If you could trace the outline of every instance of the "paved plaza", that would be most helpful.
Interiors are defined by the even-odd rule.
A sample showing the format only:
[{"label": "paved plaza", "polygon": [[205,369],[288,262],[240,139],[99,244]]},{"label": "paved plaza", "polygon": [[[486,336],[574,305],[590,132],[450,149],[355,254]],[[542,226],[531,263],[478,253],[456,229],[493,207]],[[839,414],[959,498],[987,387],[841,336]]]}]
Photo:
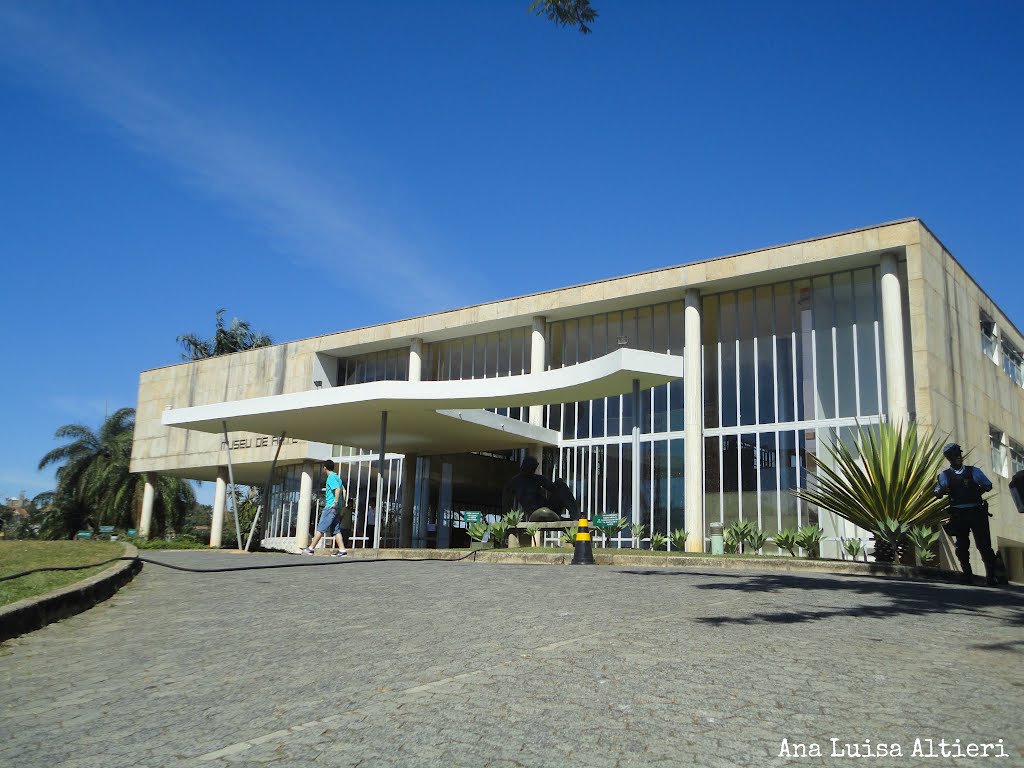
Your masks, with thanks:
[{"label": "paved plaza", "polygon": [[[849,764],[831,753],[899,743],[902,757],[862,759],[854,765],[1024,765],[1024,596],[1020,592],[844,576],[439,562],[332,561],[294,556],[177,552],[145,556],[189,567],[294,564],[304,567],[212,574],[185,573],[150,565],[114,598],[80,615],[0,645],[0,767],[80,768],[269,765],[358,766],[700,766]],[[970,743],[995,744],[986,757],[928,757],[913,748],[940,753],[940,740],[965,750]],[[801,748],[824,757],[796,758]]]}]

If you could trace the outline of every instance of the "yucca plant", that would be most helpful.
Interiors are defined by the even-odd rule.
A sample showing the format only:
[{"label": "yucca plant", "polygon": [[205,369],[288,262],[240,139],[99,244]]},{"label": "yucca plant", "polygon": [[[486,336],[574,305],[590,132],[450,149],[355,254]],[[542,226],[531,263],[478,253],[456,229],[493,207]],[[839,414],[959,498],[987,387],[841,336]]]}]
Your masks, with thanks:
[{"label": "yucca plant", "polygon": [[512,511],[505,514],[502,519],[508,524],[510,528],[515,528],[522,522],[523,516],[521,511],[515,510],[517,511]]},{"label": "yucca plant", "polygon": [[917,424],[912,422],[906,427],[886,422],[878,425],[878,430],[857,426],[857,447],[853,450],[841,440],[823,444],[835,468],[824,461],[812,458],[817,470],[812,487],[791,491],[798,497],[874,533],[881,546],[875,548],[875,560],[884,561],[888,557],[885,521],[890,520],[903,525],[904,532],[912,525],[936,525],[947,516],[948,501],[932,495],[935,479],[943,464],[941,442],[931,430],[919,435]]},{"label": "yucca plant", "polygon": [[539,526],[535,525],[530,525],[525,528],[526,535],[529,539],[532,546],[536,543],[538,539],[538,534],[540,530]]},{"label": "yucca plant", "polygon": [[651,535],[650,542],[650,549],[653,551],[660,551],[666,549],[667,539],[661,532],[656,532]]},{"label": "yucca plant", "polygon": [[910,529],[908,536],[909,540],[913,544],[918,561],[923,565],[927,565],[934,561],[936,556],[931,547],[938,541],[939,535],[938,531],[926,526],[915,526]]},{"label": "yucca plant", "polygon": [[875,532],[876,541],[875,554],[876,561],[880,562],[897,563],[901,562],[902,558],[904,542],[911,527],[907,523],[890,518],[886,518],[879,523]]},{"label": "yucca plant", "polygon": [[804,549],[809,558],[816,559],[819,553],[819,543],[823,536],[823,530],[816,525],[808,525],[802,527],[797,533],[796,538],[796,542],[800,547]]},{"label": "yucca plant", "polygon": [[742,551],[742,546],[749,536],[752,530],[751,524],[746,521],[736,520],[731,523],[725,528],[724,535],[724,548],[727,553],[736,553]]},{"label": "yucca plant", "polygon": [[847,539],[843,538],[842,541],[842,545],[845,552],[850,555],[853,560],[856,561],[859,555],[863,552],[866,560],[866,551],[861,540],[859,538]]},{"label": "yucca plant", "polygon": [[482,541],[490,528],[488,524],[483,522],[476,522],[471,524],[467,528],[467,532],[471,539],[475,541]]},{"label": "yucca plant", "polygon": [[568,545],[574,545],[578,531],[578,526],[573,526],[562,532],[561,537],[563,544]]},{"label": "yucca plant", "polygon": [[672,531],[670,538],[673,546],[680,551],[685,551],[686,542],[689,534],[682,528]]},{"label": "yucca plant", "polygon": [[646,537],[647,526],[642,523],[636,523],[631,526],[631,535],[634,541],[636,542],[638,548],[641,544],[642,540]]},{"label": "yucca plant", "polygon": [[765,544],[769,538],[767,532],[756,526],[751,526],[751,529],[746,538],[746,542],[750,547],[753,553],[759,552]]},{"label": "yucca plant", "polygon": [[798,548],[797,537],[797,532],[791,529],[783,529],[774,535],[774,543],[781,549],[788,551],[791,556],[796,557]]},{"label": "yucca plant", "polygon": [[490,523],[489,527],[491,535],[491,540],[496,548],[506,547],[507,539],[511,527],[504,517],[495,522]]}]

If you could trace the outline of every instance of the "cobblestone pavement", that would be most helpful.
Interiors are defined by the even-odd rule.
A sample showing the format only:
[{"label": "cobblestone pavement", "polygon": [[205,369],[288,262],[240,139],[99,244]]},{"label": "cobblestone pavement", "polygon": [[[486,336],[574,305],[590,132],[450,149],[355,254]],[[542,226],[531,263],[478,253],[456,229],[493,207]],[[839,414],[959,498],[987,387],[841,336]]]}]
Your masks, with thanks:
[{"label": "cobblestone pavement", "polygon": [[[154,555],[165,562],[198,567],[291,563],[308,567],[215,574],[187,574],[150,565],[112,600],[82,614],[0,646],[0,767],[50,767],[300,765],[325,766],[701,766],[845,764],[831,744],[899,743],[903,757],[865,760],[858,765],[1024,765],[1024,596],[1018,592],[864,578],[632,568],[501,565],[463,563],[326,561],[288,556],[182,552]],[[958,743],[995,743],[1007,758],[933,758],[912,754],[916,738]],[[799,753],[800,746],[824,758],[788,759],[779,752]]]}]

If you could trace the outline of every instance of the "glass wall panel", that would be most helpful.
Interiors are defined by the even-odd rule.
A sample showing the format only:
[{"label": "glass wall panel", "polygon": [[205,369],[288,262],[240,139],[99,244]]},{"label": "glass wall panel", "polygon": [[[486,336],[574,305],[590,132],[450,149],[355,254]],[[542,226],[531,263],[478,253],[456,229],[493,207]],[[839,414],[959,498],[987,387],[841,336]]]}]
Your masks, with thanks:
[{"label": "glass wall panel", "polygon": [[760,500],[760,519],[759,526],[771,534],[778,530],[779,501],[778,496],[778,453],[776,443],[776,432],[766,432],[759,435]]},{"label": "glass wall panel", "polygon": [[832,282],[829,276],[814,278],[813,285],[813,311],[815,354],[815,375],[817,379],[817,387],[816,418],[833,418],[836,414],[835,390],[836,380],[834,371],[833,338],[835,325],[834,312],[834,301],[832,293]]},{"label": "glass wall panel", "polygon": [[605,437],[605,433],[606,417],[605,412],[606,404],[605,399],[598,399],[590,402],[591,430],[591,436],[595,438]]},{"label": "glass wall panel", "polygon": [[795,529],[799,528],[798,499],[790,492],[799,486],[801,456],[795,431],[787,430],[779,433],[779,448],[778,452],[780,481],[779,510],[780,529]]},{"label": "glass wall panel", "polygon": [[722,486],[722,509],[723,521],[725,525],[739,519],[740,499],[739,500],[740,439],[739,435],[724,435],[722,439],[722,462],[721,466]]},{"label": "glass wall panel", "polygon": [[875,290],[877,282],[874,269],[863,269],[855,272],[853,277],[856,329],[858,375],[858,386],[860,406],[860,415],[879,414],[879,400],[878,393],[879,385],[877,360],[879,351],[876,345],[876,303]]},{"label": "glass wall panel", "polygon": [[719,301],[717,296],[710,296],[703,299],[702,321],[703,373],[704,424],[708,429],[720,426],[719,371],[720,367],[719,348]]},{"label": "glass wall panel", "polygon": [[623,509],[621,503],[620,478],[621,474],[621,458],[620,443],[609,443],[606,448],[606,456],[604,478],[604,512],[608,514],[618,514],[623,517]]},{"label": "glass wall panel", "polygon": [[674,355],[682,356],[684,352],[685,340],[685,329],[684,306],[683,302],[673,302],[668,305],[669,311],[669,352]]},{"label": "glass wall panel", "polygon": [[812,297],[810,281],[802,280],[794,282],[794,298],[796,305],[796,313],[794,318],[796,323],[796,334],[794,354],[796,361],[797,413],[796,420],[813,419],[815,416],[815,398],[812,332],[813,326]]},{"label": "glass wall panel", "polygon": [[619,491],[621,515],[631,522],[637,522],[637,518],[634,514],[632,502],[632,480],[633,474],[632,459],[632,444],[624,443],[619,446],[621,458],[620,465]]},{"label": "glass wall panel", "polygon": [[758,423],[771,423],[775,422],[776,404],[775,386],[773,324],[774,308],[771,286],[756,289],[755,296],[755,310],[756,358]]},{"label": "glass wall panel", "polygon": [[632,519],[645,525],[648,538],[654,529],[652,495],[655,488],[652,482],[653,460],[652,452],[653,448],[653,442],[648,440],[639,442],[639,483],[640,491],[639,495],[640,509]]},{"label": "glass wall panel", "polygon": [[593,350],[593,318],[589,317],[584,317],[579,319],[577,332],[578,336],[578,362],[585,362],[594,359]]},{"label": "glass wall panel", "polygon": [[796,327],[792,285],[787,283],[776,286],[774,292],[776,369],[778,394],[776,415],[779,423],[796,420],[795,396],[796,392],[795,385],[796,380],[794,349],[795,349]]},{"label": "glass wall panel", "polygon": [[622,312],[622,335],[626,340],[625,346],[632,348],[637,348],[638,342],[637,309],[629,309]]},{"label": "glass wall panel", "polygon": [[648,306],[637,309],[637,343],[636,348],[648,351],[655,351],[653,336],[653,319],[652,308]]},{"label": "glass wall panel", "polygon": [[854,342],[855,336],[854,305],[851,274],[844,272],[833,276],[834,311],[836,332],[836,362],[839,416],[858,416],[857,399],[857,388],[858,372],[856,367]]},{"label": "glass wall panel", "polygon": [[739,386],[739,424],[746,425],[757,423],[756,406],[754,340],[754,290],[743,290],[738,293],[737,309],[738,329],[738,348],[739,362],[738,366]]},{"label": "glass wall panel", "polygon": [[667,537],[669,533],[669,495],[670,489],[669,466],[669,446],[666,440],[653,441],[653,521],[650,529],[652,533],[657,532]]},{"label": "glass wall panel", "polygon": [[591,416],[590,411],[591,401],[581,401],[576,404],[577,408],[576,423],[576,437],[582,439],[591,437],[589,433],[591,422]]},{"label": "glass wall panel", "polygon": [[592,341],[591,354],[595,359],[604,355],[610,351],[608,340],[608,329],[605,315],[600,314],[593,317],[592,322]]},{"label": "glass wall panel", "polygon": [[652,349],[657,352],[662,353],[671,353],[670,344],[669,313],[669,305],[661,304],[653,307],[652,319],[653,333]]},{"label": "glass wall panel", "polygon": [[621,404],[621,399],[619,395],[606,398],[606,415],[607,435],[611,437],[622,435]]},{"label": "glass wall panel", "polygon": [[[685,527],[685,466],[684,439],[674,439],[669,442],[670,484],[670,513],[669,527],[671,531]],[[700,532],[694,532],[693,535],[698,536]]]},{"label": "glass wall panel", "polygon": [[[704,457],[705,471],[704,475],[705,491],[705,524],[722,521],[721,507],[722,503],[722,440],[718,437],[704,437]],[[702,534],[705,538],[710,534],[706,529]],[[690,535],[696,535],[695,531]]]},{"label": "glass wall panel", "polygon": [[669,385],[665,384],[653,388],[653,432],[665,432],[668,428],[668,395]]},{"label": "glass wall panel", "polygon": [[760,459],[757,442],[756,435],[748,433],[739,436],[739,449],[738,453],[740,480],[740,496],[739,515],[742,519],[757,525],[758,517],[758,476]]},{"label": "glass wall panel", "polygon": [[726,427],[736,426],[738,422],[737,351],[737,303],[735,294],[723,294],[720,298],[720,309],[719,313],[720,329],[719,333],[721,364],[721,426]]}]

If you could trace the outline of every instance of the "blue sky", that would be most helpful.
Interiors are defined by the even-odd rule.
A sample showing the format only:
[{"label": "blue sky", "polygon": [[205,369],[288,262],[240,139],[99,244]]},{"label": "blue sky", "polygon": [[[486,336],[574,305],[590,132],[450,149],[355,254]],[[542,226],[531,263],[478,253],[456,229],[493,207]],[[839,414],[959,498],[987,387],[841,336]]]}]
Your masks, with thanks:
[{"label": "blue sky", "polygon": [[1016,2],[712,2],[593,0],[600,17],[587,38],[526,14],[528,0],[261,2],[0,1],[0,254],[5,292],[2,328],[6,359],[0,388],[5,438],[0,446],[0,496],[52,489],[53,475],[35,468],[62,423],[100,424],[105,412],[135,404],[139,371],[179,362],[178,334],[211,335],[217,307],[282,342],[919,215],[1017,324],[1024,327],[1024,164],[1020,142],[1024,132],[1024,4]]}]

